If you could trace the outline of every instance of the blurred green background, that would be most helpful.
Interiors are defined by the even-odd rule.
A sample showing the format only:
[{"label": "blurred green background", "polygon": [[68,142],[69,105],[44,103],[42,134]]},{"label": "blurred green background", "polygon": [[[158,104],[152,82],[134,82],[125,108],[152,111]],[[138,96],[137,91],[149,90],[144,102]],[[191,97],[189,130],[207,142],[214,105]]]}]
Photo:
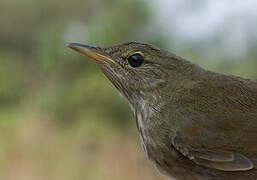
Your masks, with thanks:
[{"label": "blurred green background", "polygon": [[75,1],[55,0],[0,0],[0,179],[7,180],[85,180],[89,179],[100,180],[129,180],[133,179],[148,180],[159,180],[164,179],[145,158],[139,140],[135,122],[127,104],[99,70],[96,65],[81,55],[72,51],[65,46],[69,42],[79,42],[101,46],[130,41],[141,41],[154,44],[193,61],[209,69],[221,72],[255,78],[257,77],[257,37],[256,28],[257,16],[250,0],[241,3],[229,1],[235,5],[232,12],[230,5],[201,0],[194,1],[136,0],[79,0]]}]

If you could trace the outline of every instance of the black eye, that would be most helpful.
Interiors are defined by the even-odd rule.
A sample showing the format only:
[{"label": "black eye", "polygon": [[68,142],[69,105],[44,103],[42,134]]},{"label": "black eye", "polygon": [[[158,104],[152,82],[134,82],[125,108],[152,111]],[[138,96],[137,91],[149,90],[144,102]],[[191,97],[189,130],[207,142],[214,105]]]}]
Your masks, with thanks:
[{"label": "black eye", "polygon": [[137,53],[132,55],[128,58],[128,62],[130,66],[135,68],[141,66],[144,62],[143,56],[141,54]]}]

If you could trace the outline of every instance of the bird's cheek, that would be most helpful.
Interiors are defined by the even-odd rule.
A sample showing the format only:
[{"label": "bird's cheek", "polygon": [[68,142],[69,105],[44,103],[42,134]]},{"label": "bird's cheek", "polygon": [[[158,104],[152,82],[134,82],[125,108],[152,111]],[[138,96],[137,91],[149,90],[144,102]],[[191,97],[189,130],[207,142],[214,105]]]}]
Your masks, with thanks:
[{"label": "bird's cheek", "polygon": [[151,90],[158,89],[164,85],[165,83],[165,81],[161,79],[157,78],[146,78],[142,83],[143,86],[140,88],[143,88],[145,90]]},{"label": "bird's cheek", "polygon": [[151,79],[146,78],[142,79],[139,79],[135,80],[135,78],[132,82],[131,80],[128,85],[131,90],[135,92],[141,92],[146,91],[144,92],[151,91],[157,89],[159,89],[165,85],[165,82],[163,80],[159,79]]}]

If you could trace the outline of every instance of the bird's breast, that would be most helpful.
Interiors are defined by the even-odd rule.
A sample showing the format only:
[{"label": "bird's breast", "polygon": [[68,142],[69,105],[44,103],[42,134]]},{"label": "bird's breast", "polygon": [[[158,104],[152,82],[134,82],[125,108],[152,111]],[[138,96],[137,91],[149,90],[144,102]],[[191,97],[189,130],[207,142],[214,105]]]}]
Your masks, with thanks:
[{"label": "bird's breast", "polygon": [[137,109],[135,112],[135,117],[137,124],[138,129],[141,142],[143,149],[148,158],[149,159],[153,161],[154,160],[153,155],[154,154],[158,154],[157,150],[158,151],[164,147],[164,144],[160,138],[160,136],[158,135],[156,135],[156,133],[160,127],[156,126],[153,126],[153,123],[150,121],[155,121],[151,118],[153,117],[153,113],[148,106],[144,105],[144,108],[140,110]]}]

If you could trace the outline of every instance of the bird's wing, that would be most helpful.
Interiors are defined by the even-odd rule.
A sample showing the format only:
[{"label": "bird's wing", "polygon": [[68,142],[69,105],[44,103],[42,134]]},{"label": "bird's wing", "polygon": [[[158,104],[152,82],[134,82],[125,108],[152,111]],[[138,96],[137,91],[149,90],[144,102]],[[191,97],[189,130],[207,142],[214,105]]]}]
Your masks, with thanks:
[{"label": "bird's wing", "polygon": [[223,148],[217,148],[217,151],[213,148],[200,148],[198,149],[194,147],[189,147],[191,146],[187,143],[183,143],[183,142],[176,139],[174,144],[173,144],[176,149],[184,155],[190,159],[197,164],[203,166],[210,168],[226,171],[242,171],[249,170],[253,168],[257,168],[257,161],[253,159],[251,159],[247,157],[241,153],[237,152],[235,148],[234,152],[233,150],[227,151],[225,152]]},{"label": "bird's wing", "polygon": [[[197,164],[207,167],[225,171],[242,171],[257,168],[257,85],[256,81],[252,81],[231,77],[227,77],[228,81],[223,79],[223,83],[218,82],[212,86],[209,84],[201,83],[202,86],[191,89],[182,97],[177,99],[183,104],[176,107],[176,115],[179,123],[176,136],[173,140],[173,146],[179,151]],[[211,87],[209,89],[205,87]]]},{"label": "bird's wing", "polygon": [[251,160],[244,156],[244,155],[237,153],[228,153],[216,152],[204,151],[206,152],[194,151],[196,152],[191,152],[191,154],[194,158],[193,161],[197,164],[211,168],[226,171],[240,171],[249,170],[253,168],[254,166]]}]

